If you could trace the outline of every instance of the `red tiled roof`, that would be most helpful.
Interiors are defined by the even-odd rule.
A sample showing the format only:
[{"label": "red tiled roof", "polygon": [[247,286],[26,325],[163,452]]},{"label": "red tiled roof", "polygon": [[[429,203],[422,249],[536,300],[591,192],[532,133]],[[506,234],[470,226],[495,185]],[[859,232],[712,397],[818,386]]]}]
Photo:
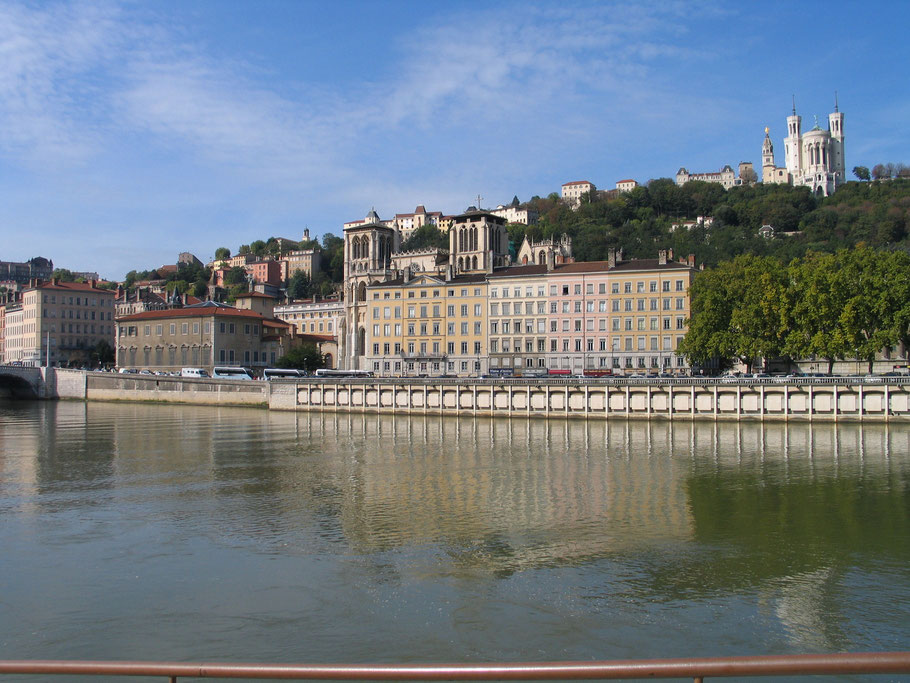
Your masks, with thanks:
[{"label": "red tiled roof", "polygon": [[637,184],[637,181],[633,179],[623,179],[625,180],[621,180],[617,181],[617,184],[632,182],[636,182]]},{"label": "red tiled roof", "polygon": [[307,334],[298,334],[297,338],[304,341],[321,342],[336,342],[335,337],[329,335]]},{"label": "red tiled roof", "polygon": [[568,182],[563,184],[562,187],[563,187],[575,185],[593,184],[588,181],[571,181],[573,182]]},{"label": "red tiled roof", "polygon": [[256,298],[275,299],[278,297],[271,296],[263,293],[257,292],[250,292],[236,295],[236,299],[243,298]]},{"label": "red tiled roof", "polygon": [[56,284],[52,281],[46,281],[36,285],[35,289],[47,289],[73,291],[84,291],[98,293],[108,293],[115,295],[116,291],[98,288],[90,283],[81,282],[62,282],[58,281]]},{"label": "red tiled roof", "polygon": [[244,309],[209,307],[188,308],[148,311],[117,318],[118,321],[136,321],[158,319],[204,317],[214,316],[223,317],[243,317],[264,320],[264,316],[256,312]]}]

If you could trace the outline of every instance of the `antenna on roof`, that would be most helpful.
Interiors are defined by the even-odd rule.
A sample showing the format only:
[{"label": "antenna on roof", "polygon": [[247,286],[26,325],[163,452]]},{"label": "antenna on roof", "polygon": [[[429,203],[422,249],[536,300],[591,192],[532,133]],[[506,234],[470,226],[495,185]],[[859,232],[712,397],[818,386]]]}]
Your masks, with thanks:
[{"label": "antenna on roof", "polygon": [[479,193],[477,196],[477,202],[476,207],[478,211],[482,210],[481,206],[481,202],[483,198]]},{"label": "antenna on roof", "polygon": [[835,92],[835,113],[838,113],[839,109],[838,108],[838,97],[836,89]]},{"label": "antenna on roof", "polygon": [[793,107],[792,112],[794,116],[796,115],[795,100],[795,94],[792,95],[793,101]]}]

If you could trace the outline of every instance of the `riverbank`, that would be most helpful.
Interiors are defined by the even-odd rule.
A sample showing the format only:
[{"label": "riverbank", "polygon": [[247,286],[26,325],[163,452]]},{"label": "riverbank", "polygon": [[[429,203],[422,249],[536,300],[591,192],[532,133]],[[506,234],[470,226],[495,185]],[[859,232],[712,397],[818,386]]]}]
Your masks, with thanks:
[{"label": "riverbank", "polygon": [[910,422],[910,381],[903,377],[867,378],[809,378],[789,380],[759,379],[731,382],[697,379],[668,380],[639,378],[602,380],[542,379],[524,380],[492,379],[310,379],[264,382],[112,374],[71,370],[54,370],[52,383],[55,395],[48,393],[47,398],[266,407],[284,411],[490,416],[521,416],[545,418],[688,420],[766,420],[836,422]]}]

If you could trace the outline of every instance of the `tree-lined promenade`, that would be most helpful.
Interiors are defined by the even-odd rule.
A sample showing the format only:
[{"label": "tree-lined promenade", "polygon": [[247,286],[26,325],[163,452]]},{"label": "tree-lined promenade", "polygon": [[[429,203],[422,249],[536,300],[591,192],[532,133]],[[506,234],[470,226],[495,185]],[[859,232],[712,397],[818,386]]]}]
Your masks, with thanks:
[{"label": "tree-lined promenade", "polygon": [[813,356],[827,360],[829,374],[835,360],[853,358],[869,362],[870,373],[875,355],[884,349],[910,342],[910,257],[905,251],[875,250],[862,245],[854,249],[842,249],[832,254],[812,252],[787,264],[774,257],[749,255],[738,256],[700,274],[690,288],[692,317],[680,350],[693,363],[706,364],[719,359],[724,366],[739,360],[750,369],[760,359],[787,357],[797,359]]}]

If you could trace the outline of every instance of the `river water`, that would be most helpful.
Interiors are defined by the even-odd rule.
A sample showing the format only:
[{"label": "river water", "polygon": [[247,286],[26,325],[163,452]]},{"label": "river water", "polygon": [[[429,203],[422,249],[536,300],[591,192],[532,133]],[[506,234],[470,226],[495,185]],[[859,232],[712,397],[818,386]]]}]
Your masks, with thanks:
[{"label": "river water", "polygon": [[900,426],[563,421],[279,413],[256,409],[66,402],[0,403],[0,659],[116,659],[325,663],[392,663],[641,658],[908,649],[910,645],[910,430]]}]

